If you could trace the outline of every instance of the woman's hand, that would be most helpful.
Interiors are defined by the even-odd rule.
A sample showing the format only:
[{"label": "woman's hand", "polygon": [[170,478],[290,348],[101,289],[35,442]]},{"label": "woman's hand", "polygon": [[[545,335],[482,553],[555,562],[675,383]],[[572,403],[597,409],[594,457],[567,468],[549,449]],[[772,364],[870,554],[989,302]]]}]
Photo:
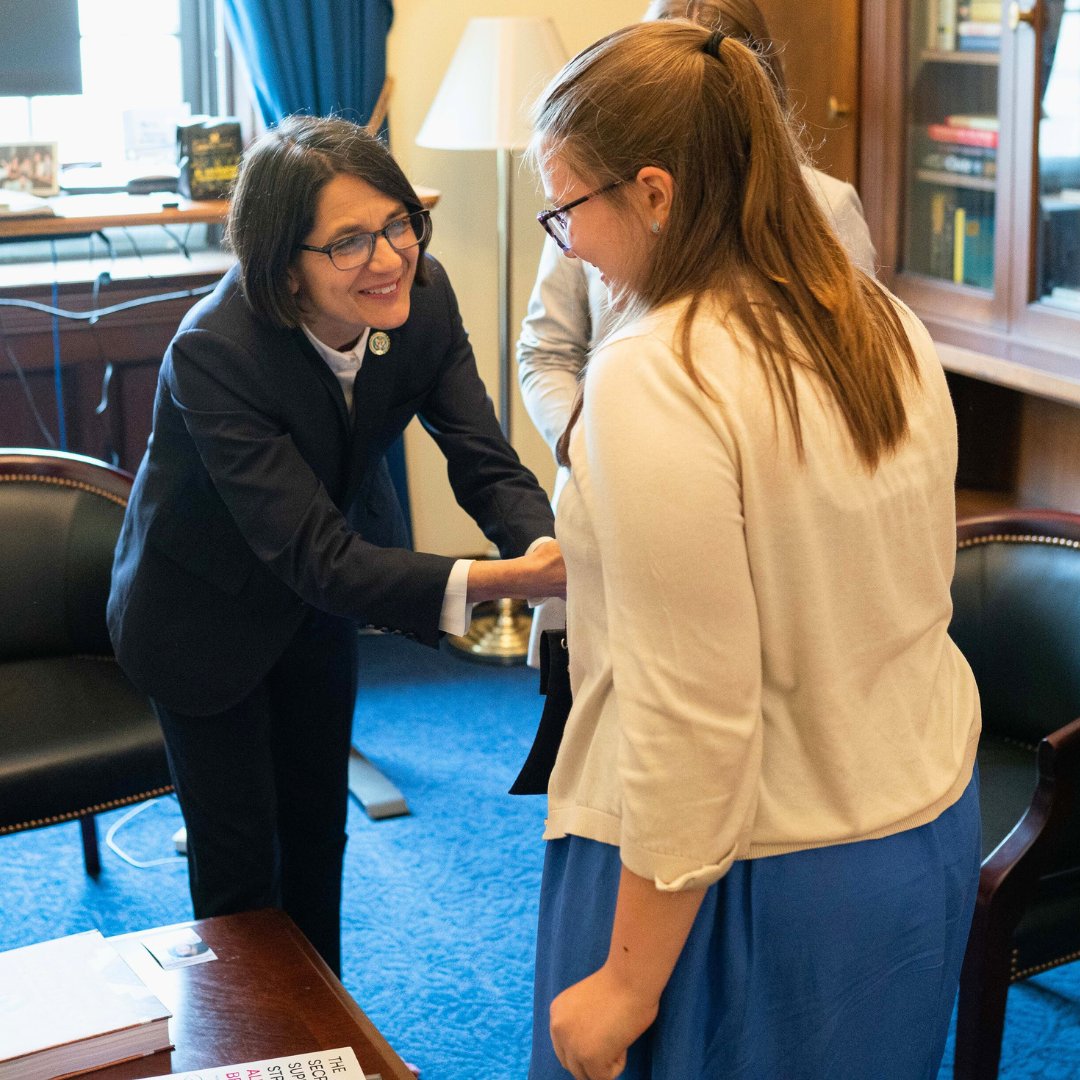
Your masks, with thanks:
[{"label": "woman's hand", "polygon": [[627,1048],[651,1025],[657,1014],[657,1001],[646,998],[612,974],[610,966],[606,964],[598,971],[568,988],[555,998],[550,1009],[550,1031],[555,1052],[561,1064],[578,1080],[615,1080],[625,1068]]},{"label": "woman's hand", "polygon": [[470,603],[506,598],[533,598],[566,597],[566,572],[558,542],[553,540],[538,546],[530,553],[515,559],[499,560],[476,560],[469,568],[466,600]]}]

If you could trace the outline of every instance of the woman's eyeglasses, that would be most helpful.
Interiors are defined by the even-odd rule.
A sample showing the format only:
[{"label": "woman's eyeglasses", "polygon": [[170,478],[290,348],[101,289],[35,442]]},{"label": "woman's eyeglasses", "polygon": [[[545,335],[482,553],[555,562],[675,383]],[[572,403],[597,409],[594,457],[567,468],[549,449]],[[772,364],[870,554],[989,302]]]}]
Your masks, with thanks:
[{"label": "woman's eyeglasses", "polygon": [[605,193],[624,183],[626,179],[619,179],[559,207],[539,213],[537,217],[538,222],[556,243],[563,252],[568,251],[570,247],[568,231],[569,225],[568,212],[594,197]]},{"label": "woman's eyeglasses", "polygon": [[402,252],[424,243],[430,235],[431,227],[429,211],[420,210],[391,221],[383,228],[374,232],[360,233],[345,237],[326,246],[299,245],[299,249],[326,255],[337,269],[342,271],[360,268],[366,265],[373,257],[377,240],[382,236],[395,251]]}]

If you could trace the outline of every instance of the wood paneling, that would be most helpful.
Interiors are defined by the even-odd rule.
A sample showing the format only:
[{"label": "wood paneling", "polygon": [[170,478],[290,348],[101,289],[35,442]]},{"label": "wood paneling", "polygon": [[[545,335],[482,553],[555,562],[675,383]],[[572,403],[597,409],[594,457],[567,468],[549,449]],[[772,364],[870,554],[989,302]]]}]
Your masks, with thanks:
[{"label": "wood paneling", "polygon": [[[785,0],[758,0],[782,59],[789,88],[789,97],[798,118],[806,127],[807,142],[818,167],[833,176],[858,184],[858,146],[860,9],[859,0],[824,0],[796,3]],[[830,102],[850,108],[850,115],[835,116],[830,113]]]}]

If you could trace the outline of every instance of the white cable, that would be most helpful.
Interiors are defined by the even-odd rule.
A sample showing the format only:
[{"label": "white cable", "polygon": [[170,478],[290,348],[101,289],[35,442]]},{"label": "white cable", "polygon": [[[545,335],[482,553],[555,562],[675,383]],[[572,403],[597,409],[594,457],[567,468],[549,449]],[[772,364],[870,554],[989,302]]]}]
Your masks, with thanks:
[{"label": "white cable", "polygon": [[108,828],[104,838],[106,845],[119,857],[125,862],[138,869],[144,869],[167,864],[187,861],[185,856],[177,855],[146,861],[136,860],[121,849],[114,839],[115,835],[120,828],[136,816],[162,800],[152,799],[138,804],[132,807]]}]

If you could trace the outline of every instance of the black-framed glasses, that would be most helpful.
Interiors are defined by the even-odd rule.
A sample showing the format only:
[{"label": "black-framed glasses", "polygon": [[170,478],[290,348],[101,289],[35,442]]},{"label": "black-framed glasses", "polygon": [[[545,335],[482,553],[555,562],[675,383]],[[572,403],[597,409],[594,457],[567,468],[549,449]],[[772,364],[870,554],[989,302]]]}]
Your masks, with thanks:
[{"label": "black-framed glasses", "polygon": [[568,212],[592,198],[605,193],[626,182],[626,179],[619,179],[556,208],[538,213],[537,220],[546,232],[564,252],[570,250],[568,230],[569,225]]},{"label": "black-framed glasses", "polygon": [[378,231],[350,235],[325,246],[299,245],[299,249],[326,255],[337,269],[342,271],[360,268],[367,264],[373,256],[378,239],[382,236],[395,251],[402,252],[422,244],[430,237],[431,226],[429,210],[420,210],[395,219]]}]

